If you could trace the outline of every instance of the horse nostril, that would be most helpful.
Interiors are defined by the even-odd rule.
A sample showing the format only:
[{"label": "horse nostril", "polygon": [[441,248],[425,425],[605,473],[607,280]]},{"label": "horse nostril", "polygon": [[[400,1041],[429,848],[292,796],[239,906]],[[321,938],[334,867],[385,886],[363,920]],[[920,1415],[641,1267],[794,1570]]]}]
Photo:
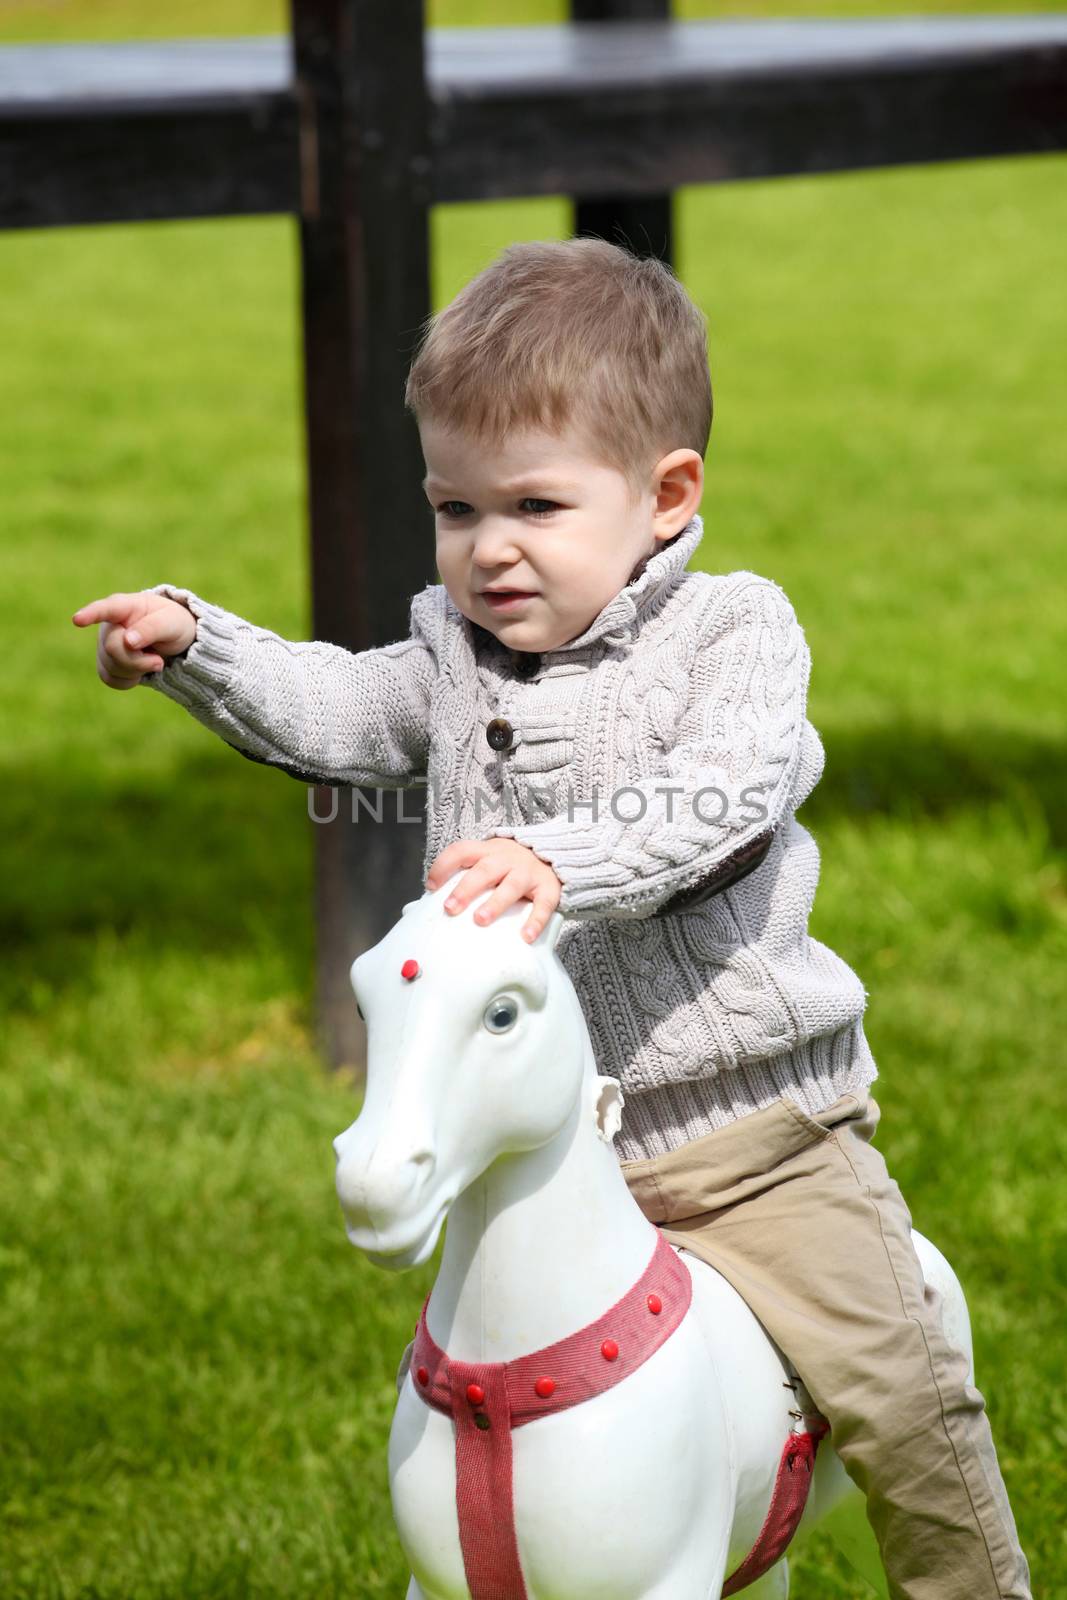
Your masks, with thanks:
[{"label": "horse nostril", "polygon": [[436,1164],[435,1157],[431,1150],[420,1150],[409,1157],[408,1164],[417,1169],[420,1177],[426,1177],[432,1174]]}]

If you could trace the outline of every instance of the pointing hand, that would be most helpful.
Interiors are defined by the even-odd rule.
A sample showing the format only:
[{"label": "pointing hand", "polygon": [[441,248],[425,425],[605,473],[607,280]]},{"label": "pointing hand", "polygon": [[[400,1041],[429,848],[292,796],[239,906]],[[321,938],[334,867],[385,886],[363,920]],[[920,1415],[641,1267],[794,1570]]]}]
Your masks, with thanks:
[{"label": "pointing hand", "polygon": [[197,620],[185,605],[151,590],[132,594],[117,593],[87,604],[73,614],[72,621],[79,628],[101,622],[97,651],[97,674],[107,686],[117,689],[128,689],[136,686],[147,673],[163,669],[165,658],[181,654],[196,639]]}]

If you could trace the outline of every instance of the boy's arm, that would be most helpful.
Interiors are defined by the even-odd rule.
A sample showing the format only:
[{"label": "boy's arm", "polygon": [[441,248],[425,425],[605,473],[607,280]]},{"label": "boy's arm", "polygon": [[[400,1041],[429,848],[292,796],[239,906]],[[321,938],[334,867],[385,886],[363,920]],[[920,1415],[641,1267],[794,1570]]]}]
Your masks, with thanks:
[{"label": "boy's arm", "polygon": [[431,692],[436,673],[434,616],[440,611],[431,585],[412,599],[410,638],[357,653],[326,642],[293,643],[179,587],[163,583],[152,590],[187,605],[197,619],[197,638],[182,655],[169,658],[162,669],[140,680],[186,708],[199,721],[249,758],[280,768],[302,782],[404,788],[425,782],[428,758]]},{"label": "boy's arm", "polygon": [[656,733],[678,727],[665,759],[666,775],[638,777],[616,796],[617,819],[611,810],[612,793],[599,794],[595,821],[591,805],[576,795],[571,812],[541,821],[494,829],[496,835],[518,839],[553,867],[562,885],[559,912],[582,920],[646,916],[699,903],[754,870],[766,854],[776,827],[810,792],[822,772],[823,750],[805,715],[811,656],[792,606],[783,591],[770,580],[745,572],[731,575],[700,615],[695,652],[682,633],[665,655],[669,672],[648,698],[646,715],[655,719]]}]

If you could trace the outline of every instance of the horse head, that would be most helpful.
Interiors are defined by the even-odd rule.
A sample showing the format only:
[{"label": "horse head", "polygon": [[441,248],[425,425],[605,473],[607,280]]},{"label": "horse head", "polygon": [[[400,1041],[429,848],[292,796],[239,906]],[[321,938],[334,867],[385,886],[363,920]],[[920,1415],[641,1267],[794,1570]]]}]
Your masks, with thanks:
[{"label": "horse head", "polygon": [[601,1138],[610,1143],[618,1126],[622,1096],[616,1080],[597,1077],[581,1004],[555,949],[564,918],[556,911],[536,941],[528,942],[519,933],[531,907],[524,901],[512,906],[486,927],[474,923],[473,913],[492,891],[487,890],[456,916],[444,912],[444,901],[461,874],[457,873],[441,888],[403,906],[402,916],[386,936],[352,963],[351,980],[368,1035],[366,1093],[358,1119],[335,1140],[337,1189],[350,1241],[383,1266],[402,1271],[429,1259],[452,1201],[501,1157],[545,1146],[568,1121],[583,1091]]}]

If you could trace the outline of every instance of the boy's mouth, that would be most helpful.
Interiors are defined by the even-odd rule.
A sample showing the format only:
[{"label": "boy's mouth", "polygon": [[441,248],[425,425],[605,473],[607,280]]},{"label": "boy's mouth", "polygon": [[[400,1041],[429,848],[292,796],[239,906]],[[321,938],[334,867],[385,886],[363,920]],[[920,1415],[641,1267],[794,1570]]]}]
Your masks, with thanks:
[{"label": "boy's mouth", "polygon": [[533,592],[514,589],[499,589],[491,591],[483,591],[482,597],[493,610],[505,610],[523,603],[536,596]]}]

